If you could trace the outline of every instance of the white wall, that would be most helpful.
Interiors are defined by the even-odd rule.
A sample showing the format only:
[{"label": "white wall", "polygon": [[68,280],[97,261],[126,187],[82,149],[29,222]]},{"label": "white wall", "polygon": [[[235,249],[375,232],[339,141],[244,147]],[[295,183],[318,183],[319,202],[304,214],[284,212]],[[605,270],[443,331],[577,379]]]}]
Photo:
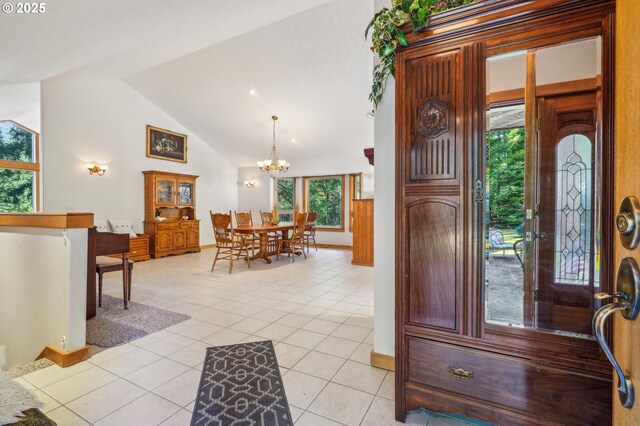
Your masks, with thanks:
[{"label": "white wall", "polygon": [[0,227],[0,313],[0,369],[7,369],[33,361],[48,344],[64,351],[72,351],[85,346],[86,329],[87,229],[72,229],[68,230],[37,228]]},{"label": "white wall", "polygon": [[[201,222],[201,245],[213,244],[213,237],[208,212],[236,209],[238,194],[236,189],[237,169],[234,165],[124,82],[116,79],[58,79],[46,80],[42,84],[42,123],[44,212],[79,211],[94,212],[96,219],[133,219],[136,232],[143,232],[144,206],[143,170],[158,170],[198,175],[196,199],[196,213]],[[188,134],[188,160],[186,164],[146,158],[146,124]],[[103,176],[89,175],[84,164],[92,162],[109,165],[109,171]]]},{"label": "white wall", "polygon": [[395,222],[395,81],[390,77],[383,102],[379,105],[375,115],[374,137],[375,143],[374,155],[375,159],[375,173],[376,189],[374,205],[374,352],[394,356],[395,328]]},{"label": "white wall", "polygon": [[[375,113],[374,134],[375,179],[376,183],[374,209],[374,352],[394,356],[395,326],[395,227],[395,80],[390,76],[382,102]],[[375,0],[375,10],[379,11],[383,7],[389,5],[388,0]]]},{"label": "white wall", "polygon": [[[273,207],[273,185],[271,177],[267,173],[260,171],[256,165],[255,167],[244,167],[238,168],[238,180],[237,184],[238,198],[238,211],[252,211],[254,223],[261,223],[259,211],[271,211]],[[251,181],[255,182],[254,188],[246,188],[244,181]]]}]

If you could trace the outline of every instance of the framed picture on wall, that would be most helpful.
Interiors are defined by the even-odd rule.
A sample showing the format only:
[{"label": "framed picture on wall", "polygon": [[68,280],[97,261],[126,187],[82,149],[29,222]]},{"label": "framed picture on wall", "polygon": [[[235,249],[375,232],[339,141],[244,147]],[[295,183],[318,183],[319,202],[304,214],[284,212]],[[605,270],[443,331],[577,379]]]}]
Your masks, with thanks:
[{"label": "framed picture on wall", "polygon": [[179,162],[187,163],[187,135],[147,125],[147,157]]}]

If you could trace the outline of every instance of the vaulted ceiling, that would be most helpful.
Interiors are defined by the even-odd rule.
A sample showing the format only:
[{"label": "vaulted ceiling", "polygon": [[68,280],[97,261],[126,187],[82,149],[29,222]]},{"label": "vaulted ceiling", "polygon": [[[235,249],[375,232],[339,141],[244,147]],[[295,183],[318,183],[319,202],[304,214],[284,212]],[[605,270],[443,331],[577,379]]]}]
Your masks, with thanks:
[{"label": "vaulted ceiling", "polygon": [[[48,4],[45,14],[28,16],[0,14],[0,59],[0,86],[39,81],[58,76],[69,78],[121,78],[199,137],[238,165],[251,165],[269,153],[271,139],[271,115],[278,114],[278,149],[281,156],[291,161],[361,155],[362,148],[373,145],[373,121],[365,115],[371,108],[367,100],[372,66],[372,55],[362,33],[373,13],[373,0],[252,0],[248,2],[213,0],[57,0]],[[251,87],[256,95],[248,94]]]}]

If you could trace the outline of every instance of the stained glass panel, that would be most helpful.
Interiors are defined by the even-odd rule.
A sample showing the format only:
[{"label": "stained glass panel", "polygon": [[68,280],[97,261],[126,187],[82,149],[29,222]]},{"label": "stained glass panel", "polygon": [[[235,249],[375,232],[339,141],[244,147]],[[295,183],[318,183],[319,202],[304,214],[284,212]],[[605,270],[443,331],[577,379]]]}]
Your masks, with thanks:
[{"label": "stained glass panel", "polygon": [[555,278],[557,283],[575,285],[589,285],[590,273],[592,214],[592,141],[587,137],[580,134],[575,134],[564,137],[556,146],[556,221],[555,244]]}]

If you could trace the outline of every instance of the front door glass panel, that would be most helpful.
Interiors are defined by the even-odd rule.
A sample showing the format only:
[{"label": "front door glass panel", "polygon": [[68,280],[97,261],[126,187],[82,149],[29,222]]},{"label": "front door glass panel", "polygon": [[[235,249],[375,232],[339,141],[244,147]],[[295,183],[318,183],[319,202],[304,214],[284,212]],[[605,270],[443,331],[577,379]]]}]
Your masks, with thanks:
[{"label": "front door glass panel", "polygon": [[601,38],[590,39],[487,58],[486,115],[484,154],[483,248],[485,320],[491,324],[592,338],[591,319],[598,306],[592,295],[600,289],[600,247],[601,185],[600,168],[602,151],[597,134],[600,123]]},{"label": "front door glass panel", "polygon": [[555,276],[556,282],[568,285],[589,285],[591,275],[590,271],[592,222],[592,141],[587,137],[580,134],[572,134],[561,139],[556,148],[556,223],[554,247],[555,253]]}]

